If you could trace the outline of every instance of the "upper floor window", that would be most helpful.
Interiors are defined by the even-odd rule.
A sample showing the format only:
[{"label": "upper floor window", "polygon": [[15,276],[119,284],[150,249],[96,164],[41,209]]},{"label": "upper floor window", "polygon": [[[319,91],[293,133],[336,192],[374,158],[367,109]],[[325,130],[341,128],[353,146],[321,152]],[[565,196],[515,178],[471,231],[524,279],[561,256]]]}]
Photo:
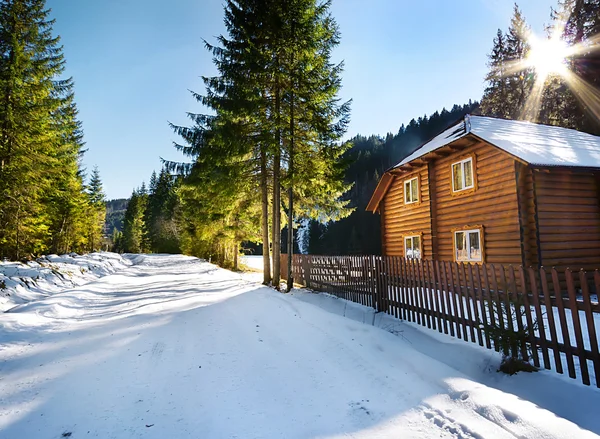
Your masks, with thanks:
[{"label": "upper floor window", "polygon": [[474,188],[473,163],[473,159],[471,157],[452,164],[452,188],[454,192],[461,191],[467,189]]},{"label": "upper floor window", "polygon": [[410,204],[419,202],[419,181],[417,177],[404,181],[404,196],[405,204]]},{"label": "upper floor window", "polygon": [[483,262],[483,255],[481,229],[474,229],[472,230],[463,230],[454,232],[454,240],[455,260],[458,262]]},{"label": "upper floor window", "polygon": [[414,236],[407,236],[404,238],[405,244],[405,257],[411,259],[421,259],[421,235],[416,235]]}]

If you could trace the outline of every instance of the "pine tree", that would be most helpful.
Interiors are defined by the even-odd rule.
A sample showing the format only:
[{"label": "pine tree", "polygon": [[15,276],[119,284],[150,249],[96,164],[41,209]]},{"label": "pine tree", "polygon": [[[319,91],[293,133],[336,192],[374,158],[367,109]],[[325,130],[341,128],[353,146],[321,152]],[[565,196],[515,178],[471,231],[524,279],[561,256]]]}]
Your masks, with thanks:
[{"label": "pine tree", "polygon": [[89,213],[88,234],[88,247],[89,251],[94,251],[100,248],[101,240],[104,233],[104,227],[106,215],[106,201],[98,168],[94,166],[87,192],[89,200]]},{"label": "pine tree", "polygon": [[15,258],[30,257],[49,249],[67,251],[82,244],[78,232],[83,220],[85,207],[82,179],[78,164],[83,143],[73,95],[73,83],[72,79],[60,80],[65,64],[58,38],[52,35],[53,20],[49,19],[44,0],[0,0],[0,256]]},{"label": "pine tree", "polygon": [[507,60],[507,51],[505,38],[502,31],[498,29],[497,35],[494,41],[494,45],[488,62],[489,71],[485,78],[487,85],[481,103],[480,111],[485,115],[502,118],[508,118],[508,112],[505,104],[508,97],[508,90],[506,66]]},{"label": "pine tree", "polygon": [[513,66],[516,71],[507,77],[508,82],[507,93],[507,106],[508,118],[516,120],[522,118],[526,102],[535,80],[534,71],[524,62],[530,50],[530,46],[528,42],[528,38],[530,34],[530,29],[525,20],[520,9],[515,3],[514,8],[514,12],[508,32],[506,36],[506,61],[509,66]]},{"label": "pine tree", "polygon": [[568,84],[565,78],[555,78],[549,89],[545,93],[543,104],[543,110],[546,114],[546,122],[595,134],[600,136],[600,42],[597,37],[600,33],[600,0],[564,0],[559,2],[558,10],[553,11],[550,32],[556,32],[562,30],[562,39],[570,46],[576,46],[581,49],[569,61],[569,68],[573,76],[577,78],[577,82]]},{"label": "pine tree", "polygon": [[145,222],[151,251],[157,253],[180,253],[179,240],[178,207],[179,201],[176,191],[176,180],[163,168],[158,177],[154,171],[150,180],[148,198],[145,214]]},{"label": "pine tree", "polygon": [[[255,43],[258,38],[264,38],[265,32],[256,12],[264,9],[264,2],[259,1],[229,2],[225,4],[225,23],[230,37],[219,36],[219,46],[205,45],[213,54],[219,75],[215,77],[205,77],[206,95],[193,94],[203,104],[215,110],[218,116],[190,115],[195,125],[191,128],[173,127],[183,137],[185,144],[176,146],[195,161],[191,167],[168,164],[171,170],[182,170],[195,175],[182,185],[183,211],[187,212],[192,206],[184,198],[203,200],[207,187],[214,188],[218,182],[226,186],[220,192],[225,193],[239,185],[237,193],[246,195],[245,181],[251,183],[249,188],[261,193],[264,260],[269,263],[268,204],[268,166],[272,164],[273,138],[270,131],[264,127],[268,112],[265,105],[267,90],[261,83],[267,75],[262,67],[265,63],[258,60],[265,58]],[[222,219],[229,218],[232,213],[231,207],[238,203],[214,203],[210,200],[205,200],[212,205],[201,208],[210,212],[210,217],[216,215],[215,225],[219,224],[228,229],[245,221],[226,221],[228,225],[221,224]],[[190,219],[187,229],[191,233],[198,233],[198,227],[190,227],[194,220]],[[266,264],[265,283],[270,282],[270,267]],[[239,180],[229,180],[221,177],[233,174],[239,175]],[[253,194],[245,197],[255,203],[259,202],[259,198]],[[220,235],[219,227],[215,227],[214,236]],[[222,207],[222,212],[215,212],[217,205]],[[204,246],[204,251],[214,245]],[[203,225],[206,230],[212,229],[207,225]],[[214,179],[206,178],[213,173]],[[194,190],[204,193],[193,194]],[[239,243],[228,244],[237,247]],[[240,235],[246,234],[241,228]]]},{"label": "pine tree", "polygon": [[499,29],[494,41],[493,49],[489,57],[489,71],[485,78],[487,83],[480,109],[483,115],[486,115],[517,120],[527,117],[525,113],[525,107],[535,81],[535,71],[525,62],[530,49],[528,41],[530,30],[518,6],[515,3],[513,16],[507,33],[503,34]]},{"label": "pine tree", "polygon": [[[349,188],[343,181],[343,168],[340,164],[340,158],[347,148],[346,144],[339,142],[347,127],[350,102],[340,104],[338,94],[341,87],[341,75],[343,64],[333,65],[330,59],[332,50],[339,42],[339,30],[329,11],[331,1],[318,3],[314,0],[295,0],[286,2],[283,20],[286,38],[283,44],[286,55],[282,61],[284,84],[283,102],[287,126],[283,133],[284,154],[287,160],[285,184],[288,192],[287,209],[287,233],[288,272],[287,291],[291,289],[293,282],[291,264],[294,251],[294,216],[340,218],[350,213],[341,197]],[[295,198],[299,205],[294,209]]]},{"label": "pine tree", "polygon": [[124,224],[122,241],[123,251],[131,253],[146,253],[149,249],[147,238],[146,225],[144,221],[144,215],[148,197],[144,182],[138,190],[134,190],[128,204],[124,219]]}]

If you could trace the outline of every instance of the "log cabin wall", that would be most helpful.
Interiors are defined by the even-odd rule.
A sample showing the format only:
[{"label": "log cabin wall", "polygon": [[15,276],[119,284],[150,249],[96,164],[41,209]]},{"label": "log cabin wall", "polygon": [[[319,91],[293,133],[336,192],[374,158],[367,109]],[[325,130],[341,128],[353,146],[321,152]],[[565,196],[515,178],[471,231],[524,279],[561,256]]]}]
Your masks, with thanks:
[{"label": "log cabin wall", "polygon": [[[422,239],[421,247],[423,259],[432,259],[432,244],[430,210],[429,181],[426,165],[416,170],[404,174],[396,175],[388,191],[382,201],[380,207],[382,226],[382,246],[384,255],[395,256],[405,256],[404,245],[404,237],[411,235],[420,235]],[[404,201],[404,182],[417,176],[419,180],[419,202],[407,205]]]},{"label": "log cabin wall", "polygon": [[[437,259],[450,261],[454,260],[454,230],[471,226],[483,226],[483,240],[484,262],[521,265],[523,259],[522,255],[515,164],[515,160],[509,155],[495,147],[480,142],[434,162],[436,179],[435,195],[437,215]],[[451,164],[468,157],[472,157],[474,161],[475,189],[471,191],[453,192],[451,180]]]},{"label": "log cabin wall", "polygon": [[537,200],[535,193],[534,170],[527,165],[515,162],[516,182],[517,180],[519,207],[519,215],[523,256],[522,261],[522,265],[526,267],[535,267],[539,268],[541,264],[539,256],[539,234]]},{"label": "log cabin wall", "polygon": [[600,213],[598,183],[598,176],[591,172],[572,171],[567,169],[546,169],[534,171],[535,184],[539,221],[541,256],[541,264],[546,267],[555,267],[561,270],[566,268],[592,270],[600,267]]}]

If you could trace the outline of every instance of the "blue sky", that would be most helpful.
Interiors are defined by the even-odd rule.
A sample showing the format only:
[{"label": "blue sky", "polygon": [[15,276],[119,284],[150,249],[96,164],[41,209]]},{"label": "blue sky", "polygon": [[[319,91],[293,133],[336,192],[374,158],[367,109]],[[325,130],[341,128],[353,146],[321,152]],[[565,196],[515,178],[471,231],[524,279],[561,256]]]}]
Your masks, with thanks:
[{"label": "blue sky", "polygon": [[[222,0],[104,0],[100,1],[48,0],[47,4],[56,20],[55,33],[61,35],[67,62],[67,74],[75,78],[76,94],[88,149],[83,162],[88,169],[98,165],[108,198],[128,197],[133,189],[148,180],[152,171],[161,167],[159,157],[175,160],[183,159],[171,145],[176,139],[167,123],[186,124],[185,111],[202,112],[200,105],[192,98],[187,90],[204,91],[200,76],[215,74],[210,55],[203,47],[202,38],[214,43],[215,36],[224,32]],[[336,61],[345,60],[342,97],[353,100],[351,122],[348,135],[396,132],[402,123],[408,123],[410,119],[482,97],[487,60],[497,28],[508,28],[513,4],[510,0],[369,0],[333,0],[332,12],[341,27],[342,41],[334,55]],[[556,0],[522,0],[518,3],[534,32],[542,34]]]}]

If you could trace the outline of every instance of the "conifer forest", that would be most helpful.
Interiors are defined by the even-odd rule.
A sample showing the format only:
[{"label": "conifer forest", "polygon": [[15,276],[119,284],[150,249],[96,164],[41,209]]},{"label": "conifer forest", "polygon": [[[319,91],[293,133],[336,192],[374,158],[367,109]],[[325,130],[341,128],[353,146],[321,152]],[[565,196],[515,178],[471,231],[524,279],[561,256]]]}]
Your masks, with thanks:
[{"label": "conifer forest", "polygon": [[204,89],[191,91],[199,112],[187,113],[188,124],[167,126],[179,139],[173,146],[187,158],[183,162],[162,160],[162,166],[135,189],[128,200],[105,201],[100,170],[81,165],[85,149],[84,127],[79,119],[73,78],[64,77],[65,63],[60,37],[53,31],[54,22],[44,0],[0,0],[0,257],[13,260],[31,259],[46,253],[88,252],[103,249],[125,252],[184,253],[208,259],[223,266],[238,268],[241,253],[263,253],[264,283],[280,284],[280,253],[337,254],[377,254],[381,252],[379,216],[364,211],[382,173],[467,113],[555,125],[600,135],[600,51],[590,49],[600,44],[600,0],[559,0],[549,15],[545,39],[560,39],[569,50],[564,75],[534,67],[530,61],[533,45],[527,19],[516,4],[512,18],[490,43],[484,94],[408,121],[400,121],[388,134],[347,136],[353,102],[340,98],[345,66],[332,56],[343,36],[331,10],[331,0],[226,0],[222,8],[226,32],[216,37],[207,36],[202,49],[211,54],[216,73],[200,72]]}]

